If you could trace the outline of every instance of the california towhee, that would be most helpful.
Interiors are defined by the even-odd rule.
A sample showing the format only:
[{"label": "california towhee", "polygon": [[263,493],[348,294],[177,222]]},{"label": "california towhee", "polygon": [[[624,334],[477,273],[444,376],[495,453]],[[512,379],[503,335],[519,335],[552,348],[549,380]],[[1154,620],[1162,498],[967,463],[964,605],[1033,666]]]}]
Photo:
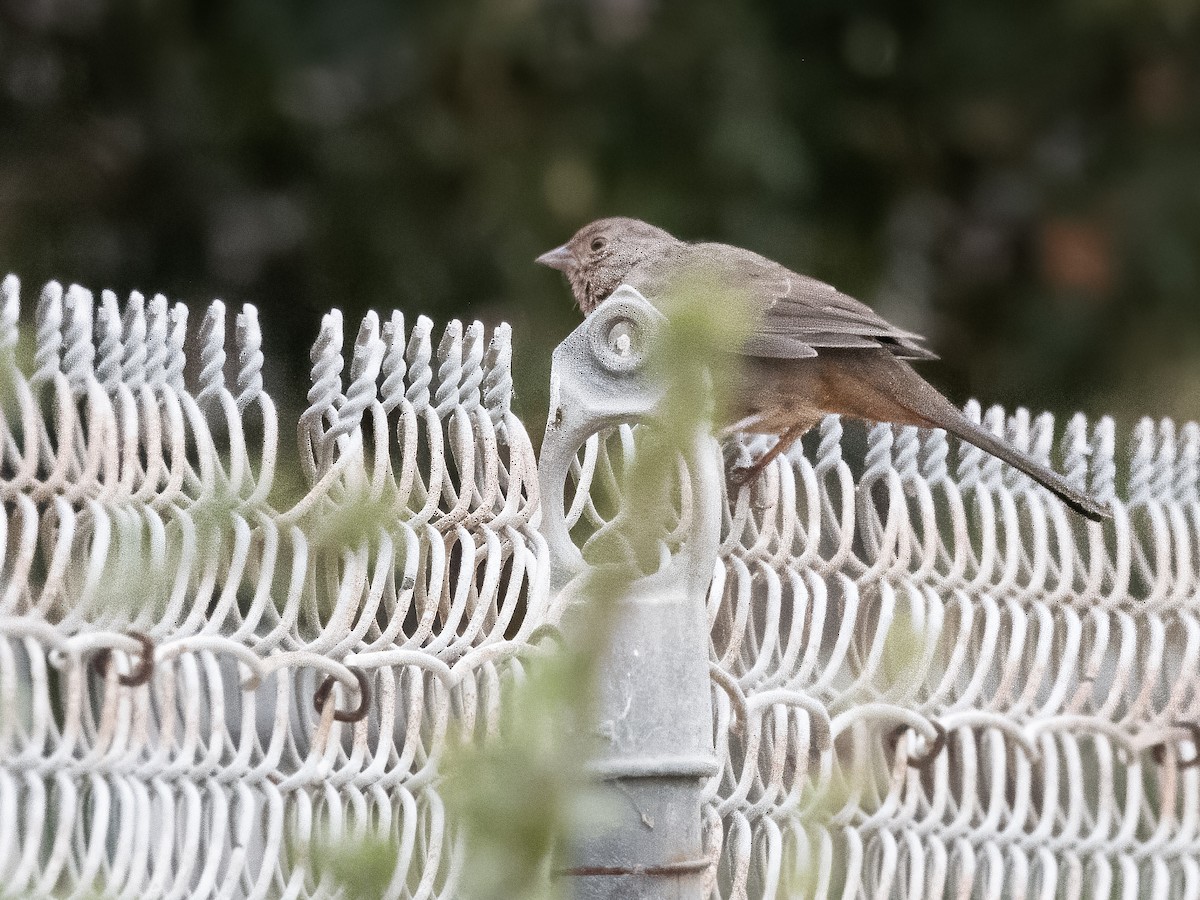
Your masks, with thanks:
[{"label": "california towhee", "polygon": [[683,272],[700,271],[747,300],[755,317],[751,337],[741,346],[741,380],[734,399],[735,430],[777,434],[780,440],[743,474],[750,479],[829,413],[866,420],[943,429],[1009,463],[1049,489],[1073,509],[1093,520],[1112,516],[1107,506],[1083,493],[1054,472],[966,418],[963,413],[916,373],[906,360],[937,358],[921,345],[922,337],[894,327],[864,304],[815,279],[794,272],[751,251],[719,243],[687,243],[654,226],[631,218],[606,218],[583,227],[567,243],[540,256],[536,262],[564,272],[582,312],[587,315],[623,283],[635,288],[652,302]]}]

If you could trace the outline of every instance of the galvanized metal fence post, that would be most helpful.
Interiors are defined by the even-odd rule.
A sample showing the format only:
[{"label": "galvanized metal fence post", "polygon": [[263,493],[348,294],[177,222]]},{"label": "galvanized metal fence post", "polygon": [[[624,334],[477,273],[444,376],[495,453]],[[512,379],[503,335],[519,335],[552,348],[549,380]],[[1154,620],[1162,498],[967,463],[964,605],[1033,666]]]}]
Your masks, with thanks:
[{"label": "galvanized metal fence post", "polygon": [[[574,898],[663,898],[694,900],[708,896],[713,862],[704,851],[702,785],[718,770],[713,743],[705,598],[716,560],[721,512],[720,458],[714,440],[703,436],[692,446],[687,462],[693,478],[690,515],[692,529],[668,564],[634,582],[622,600],[622,609],[602,667],[596,723],[603,745],[594,767],[613,799],[617,817],[606,830],[582,838],[569,870]],[[552,551],[553,588],[563,606],[568,635],[572,604],[590,602],[574,595],[586,565],[570,537],[565,516],[564,492],[572,461],[586,440],[602,428],[638,421],[653,409],[662,391],[646,373],[644,353],[648,337],[662,316],[638,293],[623,287],[584,323],[555,351],[550,416],[540,464],[542,528]]]}]

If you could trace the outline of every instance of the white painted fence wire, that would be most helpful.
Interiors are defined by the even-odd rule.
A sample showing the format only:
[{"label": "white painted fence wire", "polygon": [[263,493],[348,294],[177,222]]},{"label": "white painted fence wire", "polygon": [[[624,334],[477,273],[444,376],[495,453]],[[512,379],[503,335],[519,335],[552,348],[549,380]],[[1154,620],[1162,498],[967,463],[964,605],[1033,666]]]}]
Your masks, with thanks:
[{"label": "white painted fence wire", "polygon": [[[1089,527],[1016,472],[964,445],[953,470],[944,434],[876,427],[856,487],[840,451],[838,421],[826,420],[812,464],[799,453],[774,471],[760,502],[742,496],[731,512],[710,606],[719,678],[715,735],[726,769],[710,790],[726,829],[722,869],[732,896],[773,894],[781,878],[802,876],[819,893],[920,897],[971,893],[981,896],[1195,897],[1200,894],[1198,658],[1200,646],[1196,424],[1142,423],[1135,432],[1126,488],[1118,493],[1112,421],[1102,419],[1093,430],[1078,416],[1064,430],[1059,461],[1072,480],[1115,504],[1111,528]],[[1053,420],[992,409],[983,422],[1046,460],[1053,445]]]},{"label": "white painted fence wire", "polygon": [[[544,543],[529,521],[537,503],[535,459],[525,430],[509,408],[511,351],[507,326],[487,338],[480,324],[448,326],[436,346],[431,321],[365,317],[353,347],[343,355],[340,314],[327,315],[313,354],[313,387],[299,424],[305,485],[285,512],[269,505],[278,441],[274,404],[263,390],[261,336],[253,307],[236,316],[236,352],[225,351],[225,309],[214,302],[201,322],[195,381],[184,387],[187,308],[133,294],[122,313],[109,293],[94,312],[91,294],[50,284],[38,300],[33,372],[5,384],[0,532],[0,882],[12,896],[98,891],[110,896],[305,896],[330,892],[305,863],[318,821],[327,840],[380,828],[393,836],[398,853],[391,894],[406,897],[453,896],[462,858],[434,784],[452,713],[472,727],[495,728],[502,665],[522,649],[545,616],[547,564]],[[3,283],[0,355],[17,351],[18,284],[11,277]]]},{"label": "white painted fence wire", "polygon": [[[0,289],[0,502],[0,885],[15,896],[101,892],[111,896],[317,896],[334,889],[305,863],[310,840],[384,829],[397,847],[390,897],[453,897],[466,856],[437,794],[437,770],[454,720],[481,735],[498,729],[500,691],[553,614],[547,546],[538,532],[537,460],[511,404],[510,332],[451,322],[437,341],[430,320],[367,316],[345,349],[340,313],[327,315],[313,351],[313,383],[298,428],[303,484],[277,484],[278,417],[263,384],[260,328],[252,306],[237,314],[231,350],[219,301],[189,333],[186,307],[133,294],[121,309],[114,296],[49,284],[38,299],[33,347],[18,340],[18,283],[10,276]],[[1090,527],[1012,469],[939,433],[875,427],[863,461],[844,458],[840,422],[827,419],[805,454],[796,449],[726,505],[722,548],[709,594],[714,741],[721,768],[705,790],[712,897],[1200,897],[1200,427],[1143,420],[1122,456],[1112,420],[1071,419],[1056,445],[1053,418],[989,409],[983,421],[1113,504],[1113,523]],[[593,438],[579,455],[568,519],[578,535],[603,523],[633,441],[625,426]]]}]

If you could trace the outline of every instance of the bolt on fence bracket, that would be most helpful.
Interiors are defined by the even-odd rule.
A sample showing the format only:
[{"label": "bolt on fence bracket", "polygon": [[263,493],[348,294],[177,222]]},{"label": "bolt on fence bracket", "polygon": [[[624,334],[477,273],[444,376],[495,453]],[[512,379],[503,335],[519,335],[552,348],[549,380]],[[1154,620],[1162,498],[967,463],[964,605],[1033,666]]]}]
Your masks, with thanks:
[{"label": "bolt on fence bracket", "polygon": [[[717,557],[721,508],[720,455],[713,438],[698,437],[686,460],[694,476],[690,515],[692,529],[670,561],[656,573],[636,579],[628,591],[604,660],[598,694],[596,726],[602,746],[593,768],[611,791],[616,819],[600,832],[584,836],[574,850],[571,866],[561,873],[573,879],[573,897],[699,898],[706,896],[711,867],[702,831],[702,787],[718,770],[713,744],[705,597]],[[636,291],[623,287],[607,300],[555,350],[551,378],[551,405],[539,469],[543,532],[551,551],[554,601],[569,625],[573,605],[587,601],[576,592],[588,565],[570,537],[563,497],[572,462],[587,439],[605,427],[642,422],[662,398],[662,388],[647,372],[646,348],[652,331],[664,321],[662,315]]]}]

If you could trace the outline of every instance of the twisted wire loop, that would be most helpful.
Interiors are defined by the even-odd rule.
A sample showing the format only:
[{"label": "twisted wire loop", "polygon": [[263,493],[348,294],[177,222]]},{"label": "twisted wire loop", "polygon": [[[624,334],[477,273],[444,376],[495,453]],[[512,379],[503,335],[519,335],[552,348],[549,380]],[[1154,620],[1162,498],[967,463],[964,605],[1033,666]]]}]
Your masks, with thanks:
[{"label": "twisted wire loop", "polygon": [[436,789],[440,760],[456,730],[483,736],[498,731],[501,687],[518,677],[548,622],[549,553],[537,529],[537,461],[523,424],[511,411],[511,332],[452,322],[439,337],[428,319],[368,313],[343,356],[340,314],[327,317],[313,352],[313,387],[299,423],[304,482],[275,479],[278,421],[263,379],[262,337],[255,308],[243,307],[228,334],[224,304],[213,302],[189,338],[187,311],[159,296],[129,298],[50,284],[42,293],[26,355],[19,327],[20,284],[11,276],[0,283],[0,884],[15,897],[86,893],[153,897],[332,896],[339,887],[313,864],[314,845],[381,833],[396,851],[387,897],[455,897],[465,852]]},{"label": "twisted wire loop", "polygon": [[[995,897],[1028,888],[1028,896],[1194,896],[1200,885],[1200,593],[1200,521],[1197,425],[1145,420],[1134,428],[1120,467],[1112,420],[1073,417],[1056,440],[1053,417],[971,405],[966,414],[1112,502],[1115,518],[1102,526],[1085,522],[1024,476],[940,432],[885,426],[870,428],[864,456],[854,459],[842,445],[842,422],[827,418],[805,451],[798,446],[726,501],[721,552],[709,593],[714,742],[723,766],[707,787],[712,897]],[[633,445],[628,426],[596,435],[577,456],[567,522],[579,539],[608,522]]]}]

